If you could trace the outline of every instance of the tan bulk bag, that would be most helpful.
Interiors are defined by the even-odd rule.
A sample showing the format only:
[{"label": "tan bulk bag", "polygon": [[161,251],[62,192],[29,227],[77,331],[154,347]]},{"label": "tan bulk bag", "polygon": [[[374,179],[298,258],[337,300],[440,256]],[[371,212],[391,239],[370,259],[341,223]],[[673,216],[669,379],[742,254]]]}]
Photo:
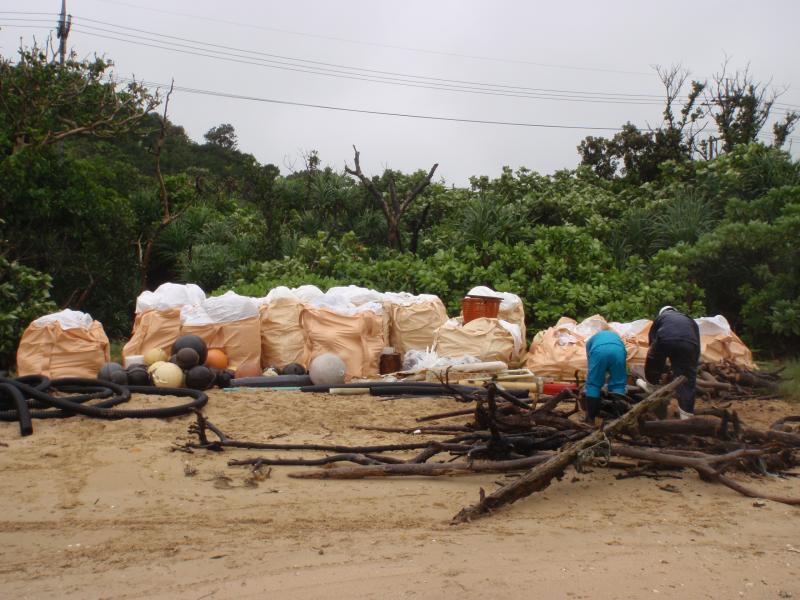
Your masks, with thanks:
[{"label": "tan bulk bag", "polygon": [[259,312],[256,303],[253,299],[235,294],[230,291],[221,296],[209,298],[199,305],[185,306],[181,311],[181,335],[195,334],[202,338],[209,348],[220,348],[227,354],[229,362],[229,368],[234,370],[244,363],[261,365],[261,345]]},{"label": "tan bulk bag", "polygon": [[486,286],[478,286],[471,289],[467,295],[471,295],[497,297],[501,299],[501,303],[499,308],[498,317],[500,319],[519,326],[522,339],[525,340],[526,332],[524,307],[521,299],[518,295],[507,292],[497,292]]},{"label": "tan bulk bag", "polygon": [[180,314],[183,306],[202,303],[207,297],[199,286],[192,284],[184,284],[164,283],[153,292],[146,291],[139,295],[136,304],[136,314],[131,337],[122,350],[123,357],[145,354],[149,350],[159,348],[169,355],[173,344],[180,334],[181,326]]},{"label": "tan bulk bag", "polygon": [[273,367],[281,368],[293,362],[308,366],[305,334],[300,323],[300,314],[304,304],[322,296],[323,292],[314,285],[304,285],[297,288],[279,286],[270,290],[266,297],[258,300],[259,305],[262,368]]},{"label": "tan bulk bag", "polygon": [[515,354],[515,337],[509,329],[501,323],[499,319],[487,318],[477,318],[464,325],[458,319],[450,319],[436,331],[433,349],[440,357],[452,357],[471,356],[476,358],[480,361],[501,361],[509,363]]},{"label": "tan bulk bag", "polygon": [[415,296],[408,294],[393,294],[387,293],[385,304],[388,308],[389,316],[389,341],[394,350],[403,356],[408,350],[425,350],[432,347],[436,330],[447,321],[447,312],[443,303],[437,296],[425,294]]},{"label": "tan bulk bag", "polygon": [[629,369],[634,366],[639,367],[644,367],[645,362],[649,346],[649,333],[652,321],[645,319],[642,319],[627,323],[623,323],[613,322],[609,324],[611,330],[619,334],[624,343],[627,355],[627,364]]},{"label": "tan bulk bag", "polygon": [[382,307],[373,302],[358,308],[335,308],[328,306],[312,304],[305,306],[301,313],[301,324],[306,335],[307,347],[307,355],[309,363],[318,356],[325,353],[333,353],[345,362],[346,369],[345,376],[348,380],[354,377],[365,378],[379,374],[380,355],[386,344],[383,328]]},{"label": "tan bulk bag", "polygon": [[538,376],[549,377],[559,380],[575,380],[574,372],[578,370],[581,377],[586,377],[587,362],[584,336],[576,332],[577,322],[569,317],[562,317],[555,326],[537,333],[532,342],[528,352],[526,366]]},{"label": "tan bulk bag", "polygon": [[262,304],[259,309],[261,350],[261,366],[265,368],[270,366],[281,368],[291,363],[298,363],[307,367],[305,335],[299,319],[303,308],[303,302],[287,297],[280,297],[270,302]]},{"label": "tan bulk bag", "polygon": [[74,377],[95,378],[102,365],[110,360],[110,352],[109,341],[100,322],[92,320],[90,315],[77,311],[65,310],[34,320],[23,334],[17,353],[17,371],[20,376],[40,374],[52,379],[64,377]]},{"label": "tan bulk bag", "polygon": [[752,358],[752,352],[732,330],[727,320],[721,314],[713,317],[703,317],[696,320],[700,331],[701,343],[701,360],[707,362],[731,361],[741,366],[749,368],[755,368]]}]

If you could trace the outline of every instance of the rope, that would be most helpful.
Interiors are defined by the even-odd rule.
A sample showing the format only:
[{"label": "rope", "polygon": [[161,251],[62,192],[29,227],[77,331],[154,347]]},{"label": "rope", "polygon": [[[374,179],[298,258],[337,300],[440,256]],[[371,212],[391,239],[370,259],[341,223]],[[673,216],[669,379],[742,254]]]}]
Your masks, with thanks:
[{"label": "rope", "polygon": [[609,462],[611,458],[611,443],[605,433],[603,433],[603,439],[595,444],[584,449],[578,452],[575,463],[575,468],[578,473],[586,473],[586,465],[593,464],[602,467],[606,466]]}]

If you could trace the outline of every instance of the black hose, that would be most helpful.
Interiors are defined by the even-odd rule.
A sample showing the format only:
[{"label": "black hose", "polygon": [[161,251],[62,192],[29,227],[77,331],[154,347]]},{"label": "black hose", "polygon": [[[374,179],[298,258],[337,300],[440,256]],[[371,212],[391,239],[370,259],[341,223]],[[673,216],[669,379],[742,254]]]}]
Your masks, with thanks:
[{"label": "black hose", "polygon": [[[470,394],[474,393],[485,394],[486,390],[482,387],[468,386],[457,384],[448,385],[432,382],[369,382],[333,385],[322,385],[302,386],[300,391],[312,393],[328,393],[331,388],[339,388],[352,389],[369,388],[371,395],[383,396],[404,395],[452,395],[453,391],[464,394]],[[508,394],[518,398],[528,398],[528,390],[522,390],[503,390]]]},{"label": "black hose", "polygon": [[25,398],[20,390],[12,384],[6,383],[0,383],[0,394],[4,395],[12,400],[16,406],[17,419],[19,423],[21,437],[27,436],[33,433],[31,414]]},{"label": "black hose", "polygon": [[231,380],[231,387],[290,387],[307,386],[311,384],[311,378],[307,375],[280,375],[276,376],[243,377]]},{"label": "black hose", "polygon": [[[64,378],[48,382],[50,389],[61,391],[85,391],[89,393],[72,396],[54,396],[22,381],[6,378],[0,378],[0,389],[5,390],[0,399],[11,398],[15,404],[15,410],[0,410],[0,420],[9,421],[20,421],[21,431],[26,420],[30,429],[30,418],[62,418],[77,414],[97,418],[111,419],[134,418],[164,418],[182,415],[200,408],[208,402],[208,396],[201,391],[183,388],[163,388],[147,386],[121,386],[108,381],[80,378]],[[132,393],[167,396],[190,397],[192,401],[174,406],[142,409],[118,409],[113,407],[129,400]],[[47,410],[30,410],[30,404],[49,407]],[[89,405],[83,403],[100,397],[105,398],[102,402]]]},{"label": "black hose", "polygon": [[42,375],[28,375],[24,376],[16,377],[15,381],[29,385],[30,385],[40,390],[47,390],[49,387],[51,382],[50,379]]}]

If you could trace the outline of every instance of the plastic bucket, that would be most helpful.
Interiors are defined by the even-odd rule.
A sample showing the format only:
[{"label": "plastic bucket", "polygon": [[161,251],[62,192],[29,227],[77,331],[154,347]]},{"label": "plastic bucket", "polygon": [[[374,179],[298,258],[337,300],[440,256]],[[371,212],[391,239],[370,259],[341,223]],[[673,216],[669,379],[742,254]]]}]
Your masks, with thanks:
[{"label": "plastic bucket", "polygon": [[499,311],[501,299],[497,298],[481,296],[467,296],[462,299],[462,311],[464,324],[478,318],[497,318]]}]

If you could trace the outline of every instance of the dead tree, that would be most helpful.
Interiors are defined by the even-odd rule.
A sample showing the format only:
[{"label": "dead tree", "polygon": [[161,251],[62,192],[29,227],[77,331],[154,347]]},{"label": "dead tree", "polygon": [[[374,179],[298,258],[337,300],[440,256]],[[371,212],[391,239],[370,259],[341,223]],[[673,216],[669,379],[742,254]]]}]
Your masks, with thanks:
[{"label": "dead tree", "polygon": [[400,228],[400,223],[403,217],[413,202],[425,189],[430,183],[439,163],[433,165],[427,175],[401,197],[398,198],[394,177],[391,171],[387,171],[388,183],[388,196],[379,190],[373,181],[362,172],[360,165],[360,154],[354,144],[354,160],[355,170],[345,165],[346,172],[357,177],[373,199],[383,211],[387,224],[387,244],[394,249],[401,249]]},{"label": "dead tree", "polygon": [[150,151],[155,156],[155,170],[156,178],[159,188],[159,198],[161,210],[161,218],[149,236],[144,239],[141,235],[136,243],[140,274],[140,287],[142,292],[147,289],[149,268],[155,243],[165,228],[181,216],[188,206],[176,212],[171,211],[169,195],[161,169],[160,159],[166,138],[168,121],[167,117],[168,105],[175,81],[173,81],[166,95],[163,114],[159,119],[159,134],[155,141],[154,146]]}]

